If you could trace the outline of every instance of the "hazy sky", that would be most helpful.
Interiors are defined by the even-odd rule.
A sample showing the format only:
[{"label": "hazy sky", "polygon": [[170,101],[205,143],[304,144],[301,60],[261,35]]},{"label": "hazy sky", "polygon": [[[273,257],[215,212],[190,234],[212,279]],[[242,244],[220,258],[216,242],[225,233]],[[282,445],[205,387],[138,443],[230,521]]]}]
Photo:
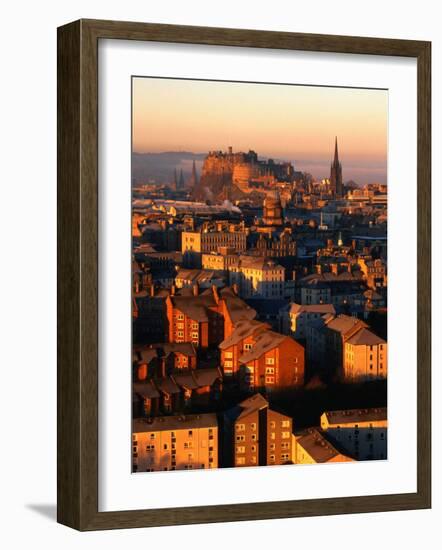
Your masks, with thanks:
[{"label": "hazy sky", "polygon": [[133,150],[139,152],[186,151],[201,153],[214,149],[226,150],[231,145],[234,151],[254,150],[261,156],[293,161],[296,169],[310,172],[317,178],[328,177],[334,146],[334,139],[337,134],[344,181],[353,179],[362,184],[370,182],[386,182],[387,160],[387,127],[388,91],[302,86],[148,78],[133,78]]}]

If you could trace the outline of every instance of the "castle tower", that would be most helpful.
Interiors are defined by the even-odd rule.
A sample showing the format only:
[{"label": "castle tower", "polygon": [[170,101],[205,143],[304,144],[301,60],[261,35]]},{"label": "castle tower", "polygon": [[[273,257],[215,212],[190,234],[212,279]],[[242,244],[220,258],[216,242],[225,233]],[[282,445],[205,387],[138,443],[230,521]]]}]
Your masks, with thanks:
[{"label": "castle tower", "polygon": [[263,221],[265,225],[270,226],[282,226],[284,221],[283,218],[283,211],[280,198],[278,191],[275,190],[270,192],[266,197],[263,203]]},{"label": "castle tower", "polygon": [[334,159],[331,165],[330,178],[331,189],[335,196],[339,198],[343,196],[342,166],[340,162],[339,163],[338,151],[337,136],[335,139],[335,146]]}]

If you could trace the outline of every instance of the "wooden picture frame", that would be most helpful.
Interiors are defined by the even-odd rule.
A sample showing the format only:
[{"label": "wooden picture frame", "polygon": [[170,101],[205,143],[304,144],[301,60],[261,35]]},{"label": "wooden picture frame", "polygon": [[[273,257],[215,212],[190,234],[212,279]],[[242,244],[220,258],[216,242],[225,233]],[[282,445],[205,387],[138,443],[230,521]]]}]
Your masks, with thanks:
[{"label": "wooden picture frame", "polygon": [[[217,522],[429,508],[431,504],[430,393],[430,250],[431,90],[431,46],[430,42],[341,36],[321,35],[92,20],[80,20],[58,28],[58,486],[58,522],[80,530],[92,530]],[[111,512],[98,512],[98,222],[98,162],[98,43],[100,39],[133,40],[338,53],[412,57],[417,59],[418,75],[418,194],[416,198],[418,214],[418,307],[417,445],[417,493],[270,502]]]}]

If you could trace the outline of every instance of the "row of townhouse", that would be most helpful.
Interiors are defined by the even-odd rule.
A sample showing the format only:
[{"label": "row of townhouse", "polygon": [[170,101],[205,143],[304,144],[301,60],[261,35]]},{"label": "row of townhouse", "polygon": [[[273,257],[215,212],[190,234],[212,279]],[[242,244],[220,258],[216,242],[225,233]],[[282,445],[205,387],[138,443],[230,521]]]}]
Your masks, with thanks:
[{"label": "row of townhouse", "polygon": [[206,406],[210,403],[219,399],[222,388],[222,374],[219,368],[208,368],[182,372],[177,372],[168,376],[151,378],[133,383],[133,417],[153,417],[158,414],[168,414],[180,412],[189,407]]}]

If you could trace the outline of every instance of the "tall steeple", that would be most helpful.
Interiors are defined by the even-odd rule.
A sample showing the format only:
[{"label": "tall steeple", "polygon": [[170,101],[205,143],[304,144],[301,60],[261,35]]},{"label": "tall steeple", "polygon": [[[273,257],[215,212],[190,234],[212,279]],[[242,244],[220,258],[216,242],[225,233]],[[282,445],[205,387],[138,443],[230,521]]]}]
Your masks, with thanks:
[{"label": "tall steeple", "polygon": [[182,168],[180,171],[180,176],[178,186],[179,189],[184,189],[184,178]]},{"label": "tall steeple", "polygon": [[196,169],[195,160],[193,160],[192,172],[191,175],[188,185],[190,188],[194,188],[197,187],[198,183],[198,177]]},{"label": "tall steeple", "polygon": [[335,196],[339,198],[343,196],[342,166],[339,161],[338,150],[337,135],[335,138],[335,146],[334,157],[333,161],[331,165],[330,178],[331,188]]}]

